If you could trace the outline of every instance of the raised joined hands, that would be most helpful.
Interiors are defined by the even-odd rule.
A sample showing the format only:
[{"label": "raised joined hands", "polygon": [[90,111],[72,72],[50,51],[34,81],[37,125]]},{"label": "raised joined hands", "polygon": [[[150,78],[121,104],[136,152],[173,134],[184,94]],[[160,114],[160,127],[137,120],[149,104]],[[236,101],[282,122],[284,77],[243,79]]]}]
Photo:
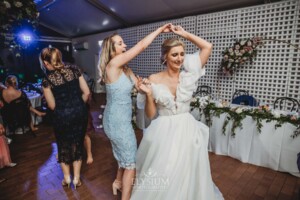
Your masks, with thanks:
[{"label": "raised joined hands", "polygon": [[141,93],[149,95],[152,93],[151,85],[150,81],[146,78],[144,78],[138,77],[138,84],[137,82],[138,91]]}]

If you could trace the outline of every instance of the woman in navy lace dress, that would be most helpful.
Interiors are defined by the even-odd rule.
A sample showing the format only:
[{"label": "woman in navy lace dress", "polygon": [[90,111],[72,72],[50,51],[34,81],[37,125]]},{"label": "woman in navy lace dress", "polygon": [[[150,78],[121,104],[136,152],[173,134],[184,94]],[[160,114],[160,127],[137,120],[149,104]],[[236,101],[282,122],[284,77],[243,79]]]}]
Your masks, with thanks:
[{"label": "woman in navy lace dress", "polygon": [[71,182],[70,173],[70,165],[73,165],[74,178],[73,183],[75,187],[81,185],[80,178],[80,171],[82,162],[84,142],[84,138],[87,126],[88,113],[85,102],[87,101],[89,94],[89,89],[79,69],[74,66],[63,64],[61,53],[57,48],[46,48],[42,50],[40,57],[41,66],[46,75],[43,81],[43,90],[48,106],[53,112],[53,122],[54,130],[57,142],[58,152],[58,161],[61,165],[64,176],[62,183],[63,186],[67,185],[69,186]]}]

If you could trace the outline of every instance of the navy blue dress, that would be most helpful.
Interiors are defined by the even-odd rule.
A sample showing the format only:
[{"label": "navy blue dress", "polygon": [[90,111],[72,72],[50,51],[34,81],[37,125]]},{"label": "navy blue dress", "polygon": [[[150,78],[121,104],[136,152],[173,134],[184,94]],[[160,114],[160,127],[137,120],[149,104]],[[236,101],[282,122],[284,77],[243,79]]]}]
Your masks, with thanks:
[{"label": "navy blue dress", "polygon": [[84,138],[87,126],[88,113],[87,108],[82,98],[82,92],[80,88],[79,82],[79,78],[81,75],[79,69],[74,66],[67,65],[62,68],[54,70],[49,72],[46,77],[43,81],[43,87],[51,87],[52,92],[54,96],[56,105],[53,111],[53,124],[55,135],[57,141],[58,153],[58,163],[64,162],[62,163],[70,164],[74,161],[81,160],[83,156]]}]

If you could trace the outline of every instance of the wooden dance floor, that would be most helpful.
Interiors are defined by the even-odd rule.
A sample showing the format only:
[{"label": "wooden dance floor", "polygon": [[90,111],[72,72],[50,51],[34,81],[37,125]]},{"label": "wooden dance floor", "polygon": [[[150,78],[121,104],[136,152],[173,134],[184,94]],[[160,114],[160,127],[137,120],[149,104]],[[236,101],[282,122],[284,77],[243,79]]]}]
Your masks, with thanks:
[{"label": "wooden dance floor", "polygon": [[[22,135],[14,135],[13,142],[9,145],[13,162],[19,163],[14,168],[5,168],[0,170],[0,178],[7,178],[5,182],[0,183],[0,199],[6,200],[19,199],[25,200],[40,199],[44,200],[65,199],[82,199],[90,200],[94,199],[103,200],[121,199],[119,194],[113,197],[111,186],[116,174],[117,164],[113,157],[110,142],[99,128],[91,134],[92,145],[92,149],[94,160],[93,164],[87,165],[84,160],[82,168],[81,178],[83,185],[75,190],[73,186],[70,188],[62,187],[61,183],[63,175],[59,165],[56,160],[57,149],[52,129],[52,127],[46,124],[41,124],[37,133],[37,137],[28,134]],[[270,199],[294,200],[299,199],[300,179],[296,177],[286,173],[277,172],[267,168],[246,164],[232,158],[225,156],[221,156],[209,153],[213,180],[223,194],[226,200],[239,199],[243,200],[250,199],[257,200]],[[92,112],[101,111],[100,106],[105,103],[105,96],[97,94],[91,108]],[[139,142],[142,137],[142,131],[137,129],[136,134]]]}]

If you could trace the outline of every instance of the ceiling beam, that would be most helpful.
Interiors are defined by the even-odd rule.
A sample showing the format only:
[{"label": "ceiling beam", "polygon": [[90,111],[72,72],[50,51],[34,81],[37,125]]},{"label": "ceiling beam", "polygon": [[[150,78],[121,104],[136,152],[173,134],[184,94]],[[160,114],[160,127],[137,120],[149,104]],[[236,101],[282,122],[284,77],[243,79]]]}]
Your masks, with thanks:
[{"label": "ceiling beam", "polygon": [[112,11],[103,4],[96,0],[85,0],[88,2],[98,9],[105,13],[106,14],[110,16],[116,20],[124,26],[128,27],[129,25],[130,27],[130,23],[129,23],[121,17]]}]

